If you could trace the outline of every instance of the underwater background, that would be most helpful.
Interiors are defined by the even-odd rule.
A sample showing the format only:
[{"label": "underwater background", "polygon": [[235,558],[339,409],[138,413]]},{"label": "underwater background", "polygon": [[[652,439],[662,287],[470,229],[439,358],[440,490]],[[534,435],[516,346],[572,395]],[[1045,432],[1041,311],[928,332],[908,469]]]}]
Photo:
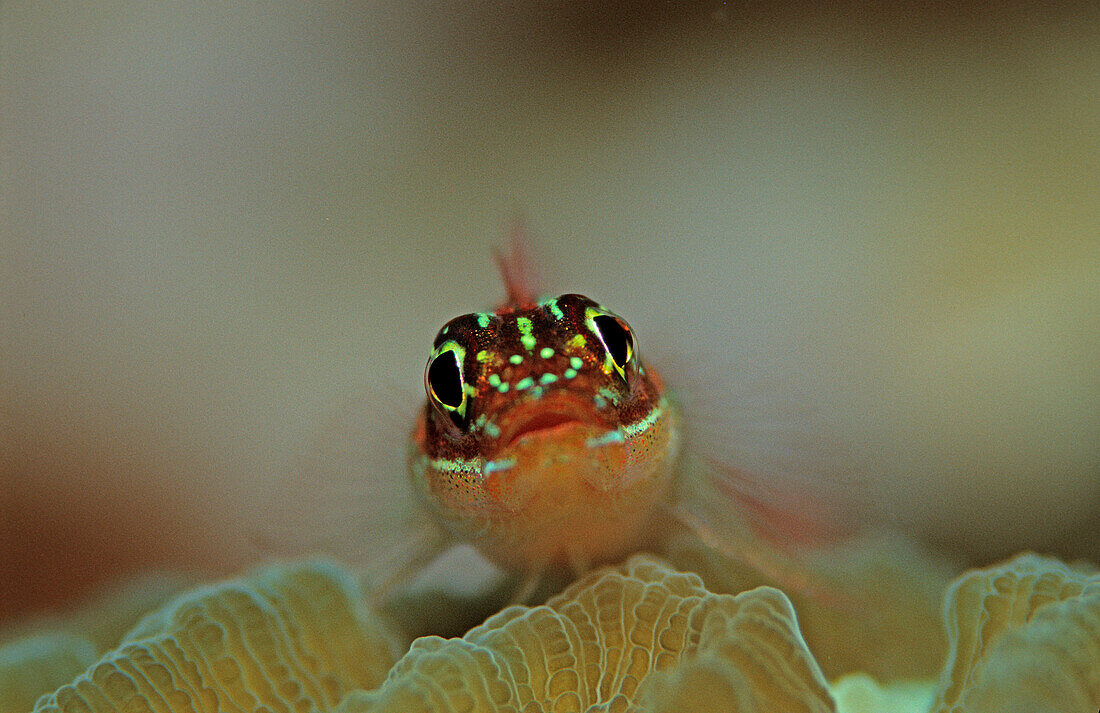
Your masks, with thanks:
[{"label": "underwater background", "polygon": [[[316,480],[340,514],[309,501],[287,515],[288,480],[334,419],[353,423],[373,469],[399,474],[431,337],[446,318],[497,303],[502,294],[489,253],[518,209],[534,229],[533,251],[549,290],[590,293],[631,320],[646,356],[661,365],[730,461],[776,477],[837,476],[892,525],[965,563],[983,565],[1025,549],[1100,561],[1100,98],[1100,11],[1088,4],[1051,11],[972,5],[927,14],[872,6],[837,10],[717,2],[689,4],[372,4],[214,8],[183,3],[6,3],[0,7],[0,169],[2,176],[3,455],[0,469],[0,626],[78,604],[107,585],[155,569],[219,576],[296,549],[355,551],[371,531],[351,524],[359,503],[406,495],[372,490],[364,479]],[[287,529],[309,535],[288,545]]]}]

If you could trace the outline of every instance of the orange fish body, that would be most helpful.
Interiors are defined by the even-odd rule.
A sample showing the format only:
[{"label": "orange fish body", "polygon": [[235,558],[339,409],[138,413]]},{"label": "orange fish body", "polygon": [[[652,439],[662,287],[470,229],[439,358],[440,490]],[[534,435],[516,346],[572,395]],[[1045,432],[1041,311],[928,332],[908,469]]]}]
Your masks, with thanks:
[{"label": "orange fish body", "polygon": [[631,330],[624,320],[585,296],[572,294],[536,301],[511,289],[514,300],[494,312],[469,314],[451,320],[438,332],[424,378],[428,401],[418,417],[410,451],[410,471],[415,490],[439,522],[454,538],[471,543],[486,557],[508,569],[535,572],[563,565],[578,573],[595,564],[615,560],[646,545],[657,510],[670,496],[679,441],[678,414],[664,394],[660,378],[638,356]]}]

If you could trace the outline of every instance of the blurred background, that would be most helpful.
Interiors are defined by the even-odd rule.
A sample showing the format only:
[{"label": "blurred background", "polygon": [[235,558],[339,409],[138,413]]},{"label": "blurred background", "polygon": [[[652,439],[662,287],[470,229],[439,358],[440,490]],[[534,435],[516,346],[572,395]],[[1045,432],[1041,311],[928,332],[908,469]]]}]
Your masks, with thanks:
[{"label": "blurred background", "polygon": [[[688,407],[693,426],[725,459],[777,478],[820,472],[838,478],[894,525],[967,562],[985,562],[1024,548],[1100,560],[1100,36],[1100,10],[1096,4],[1039,12],[1001,3],[907,12],[886,4],[827,10],[758,2],[256,4],[5,2],[0,8],[0,377],[0,620],[73,603],[103,584],[154,567],[216,574],[278,552],[272,514],[287,509],[287,478],[314,489],[302,460],[334,420],[350,422],[378,468],[401,473],[405,438],[432,336],[450,316],[494,305],[503,296],[489,253],[516,212],[525,214],[547,290],[587,292],[626,317]],[[316,491],[336,491],[353,519],[357,499],[403,498],[346,472],[339,489],[318,477]],[[300,513],[314,524],[328,519],[324,510]]]}]

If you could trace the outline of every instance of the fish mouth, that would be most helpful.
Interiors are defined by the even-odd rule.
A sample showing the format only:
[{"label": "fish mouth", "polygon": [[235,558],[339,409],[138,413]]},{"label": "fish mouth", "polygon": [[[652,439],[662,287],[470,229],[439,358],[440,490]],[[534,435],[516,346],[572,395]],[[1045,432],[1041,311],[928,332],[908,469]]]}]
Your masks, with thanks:
[{"label": "fish mouth", "polygon": [[543,397],[511,408],[502,420],[508,421],[498,442],[500,448],[507,449],[525,438],[550,436],[575,427],[599,428],[602,420],[597,415],[588,398],[566,392]]}]

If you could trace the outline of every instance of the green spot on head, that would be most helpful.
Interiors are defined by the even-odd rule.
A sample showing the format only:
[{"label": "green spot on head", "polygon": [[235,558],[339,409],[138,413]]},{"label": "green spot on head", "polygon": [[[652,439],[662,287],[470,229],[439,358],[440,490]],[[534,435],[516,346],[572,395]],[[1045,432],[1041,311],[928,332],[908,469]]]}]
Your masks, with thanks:
[{"label": "green spot on head", "polygon": [[505,393],[510,389],[510,384],[506,382],[502,382],[496,387],[499,393]]},{"label": "green spot on head", "polygon": [[580,370],[583,365],[583,359],[576,356],[570,357],[570,366],[575,370]]},{"label": "green spot on head", "polygon": [[606,405],[606,400],[599,394],[594,394],[593,399],[594,403],[598,409],[603,409]]},{"label": "green spot on head", "polygon": [[499,375],[495,373],[489,375],[488,379],[488,383],[493,387],[497,387],[501,384],[501,380]]},{"label": "green spot on head", "polygon": [[562,373],[566,379],[571,379],[577,376],[577,372],[574,368],[568,368]]},{"label": "green spot on head", "polygon": [[510,363],[517,365],[521,364],[523,361],[523,356],[516,354],[512,354],[509,358]]},{"label": "green spot on head", "polygon": [[479,327],[483,329],[487,328],[490,322],[491,315],[486,313],[479,313],[477,319]]},{"label": "green spot on head", "polygon": [[585,335],[578,333],[570,340],[569,344],[573,349],[578,350],[582,349],[586,343]]},{"label": "green spot on head", "polygon": [[537,342],[536,338],[532,335],[533,325],[529,317],[519,317],[516,321],[517,327],[521,334],[520,340],[526,350],[533,350]]},{"label": "green spot on head", "polygon": [[554,350],[550,347],[543,347],[540,351],[540,357],[544,359],[550,359],[554,354]]},{"label": "green spot on head", "polygon": [[515,384],[515,388],[518,390],[524,390],[534,385],[534,379],[531,377],[526,377]]},{"label": "green spot on head", "polygon": [[558,304],[556,299],[550,299],[545,301],[541,304],[549,310],[556,320],[564,320],[564,314]]},{"label": "green spot on head", "polygon": [[499,427],[493,422],[487,422],[484,426],[484,431],[489,437],[495,438],[499,437],[501,432]]},{"label": "green spot on head", "polygon": [[539,382],[541,384],[547,384],[554,383],[558,378],[555,374],[549,373],[545,373],[540,377]]}]

